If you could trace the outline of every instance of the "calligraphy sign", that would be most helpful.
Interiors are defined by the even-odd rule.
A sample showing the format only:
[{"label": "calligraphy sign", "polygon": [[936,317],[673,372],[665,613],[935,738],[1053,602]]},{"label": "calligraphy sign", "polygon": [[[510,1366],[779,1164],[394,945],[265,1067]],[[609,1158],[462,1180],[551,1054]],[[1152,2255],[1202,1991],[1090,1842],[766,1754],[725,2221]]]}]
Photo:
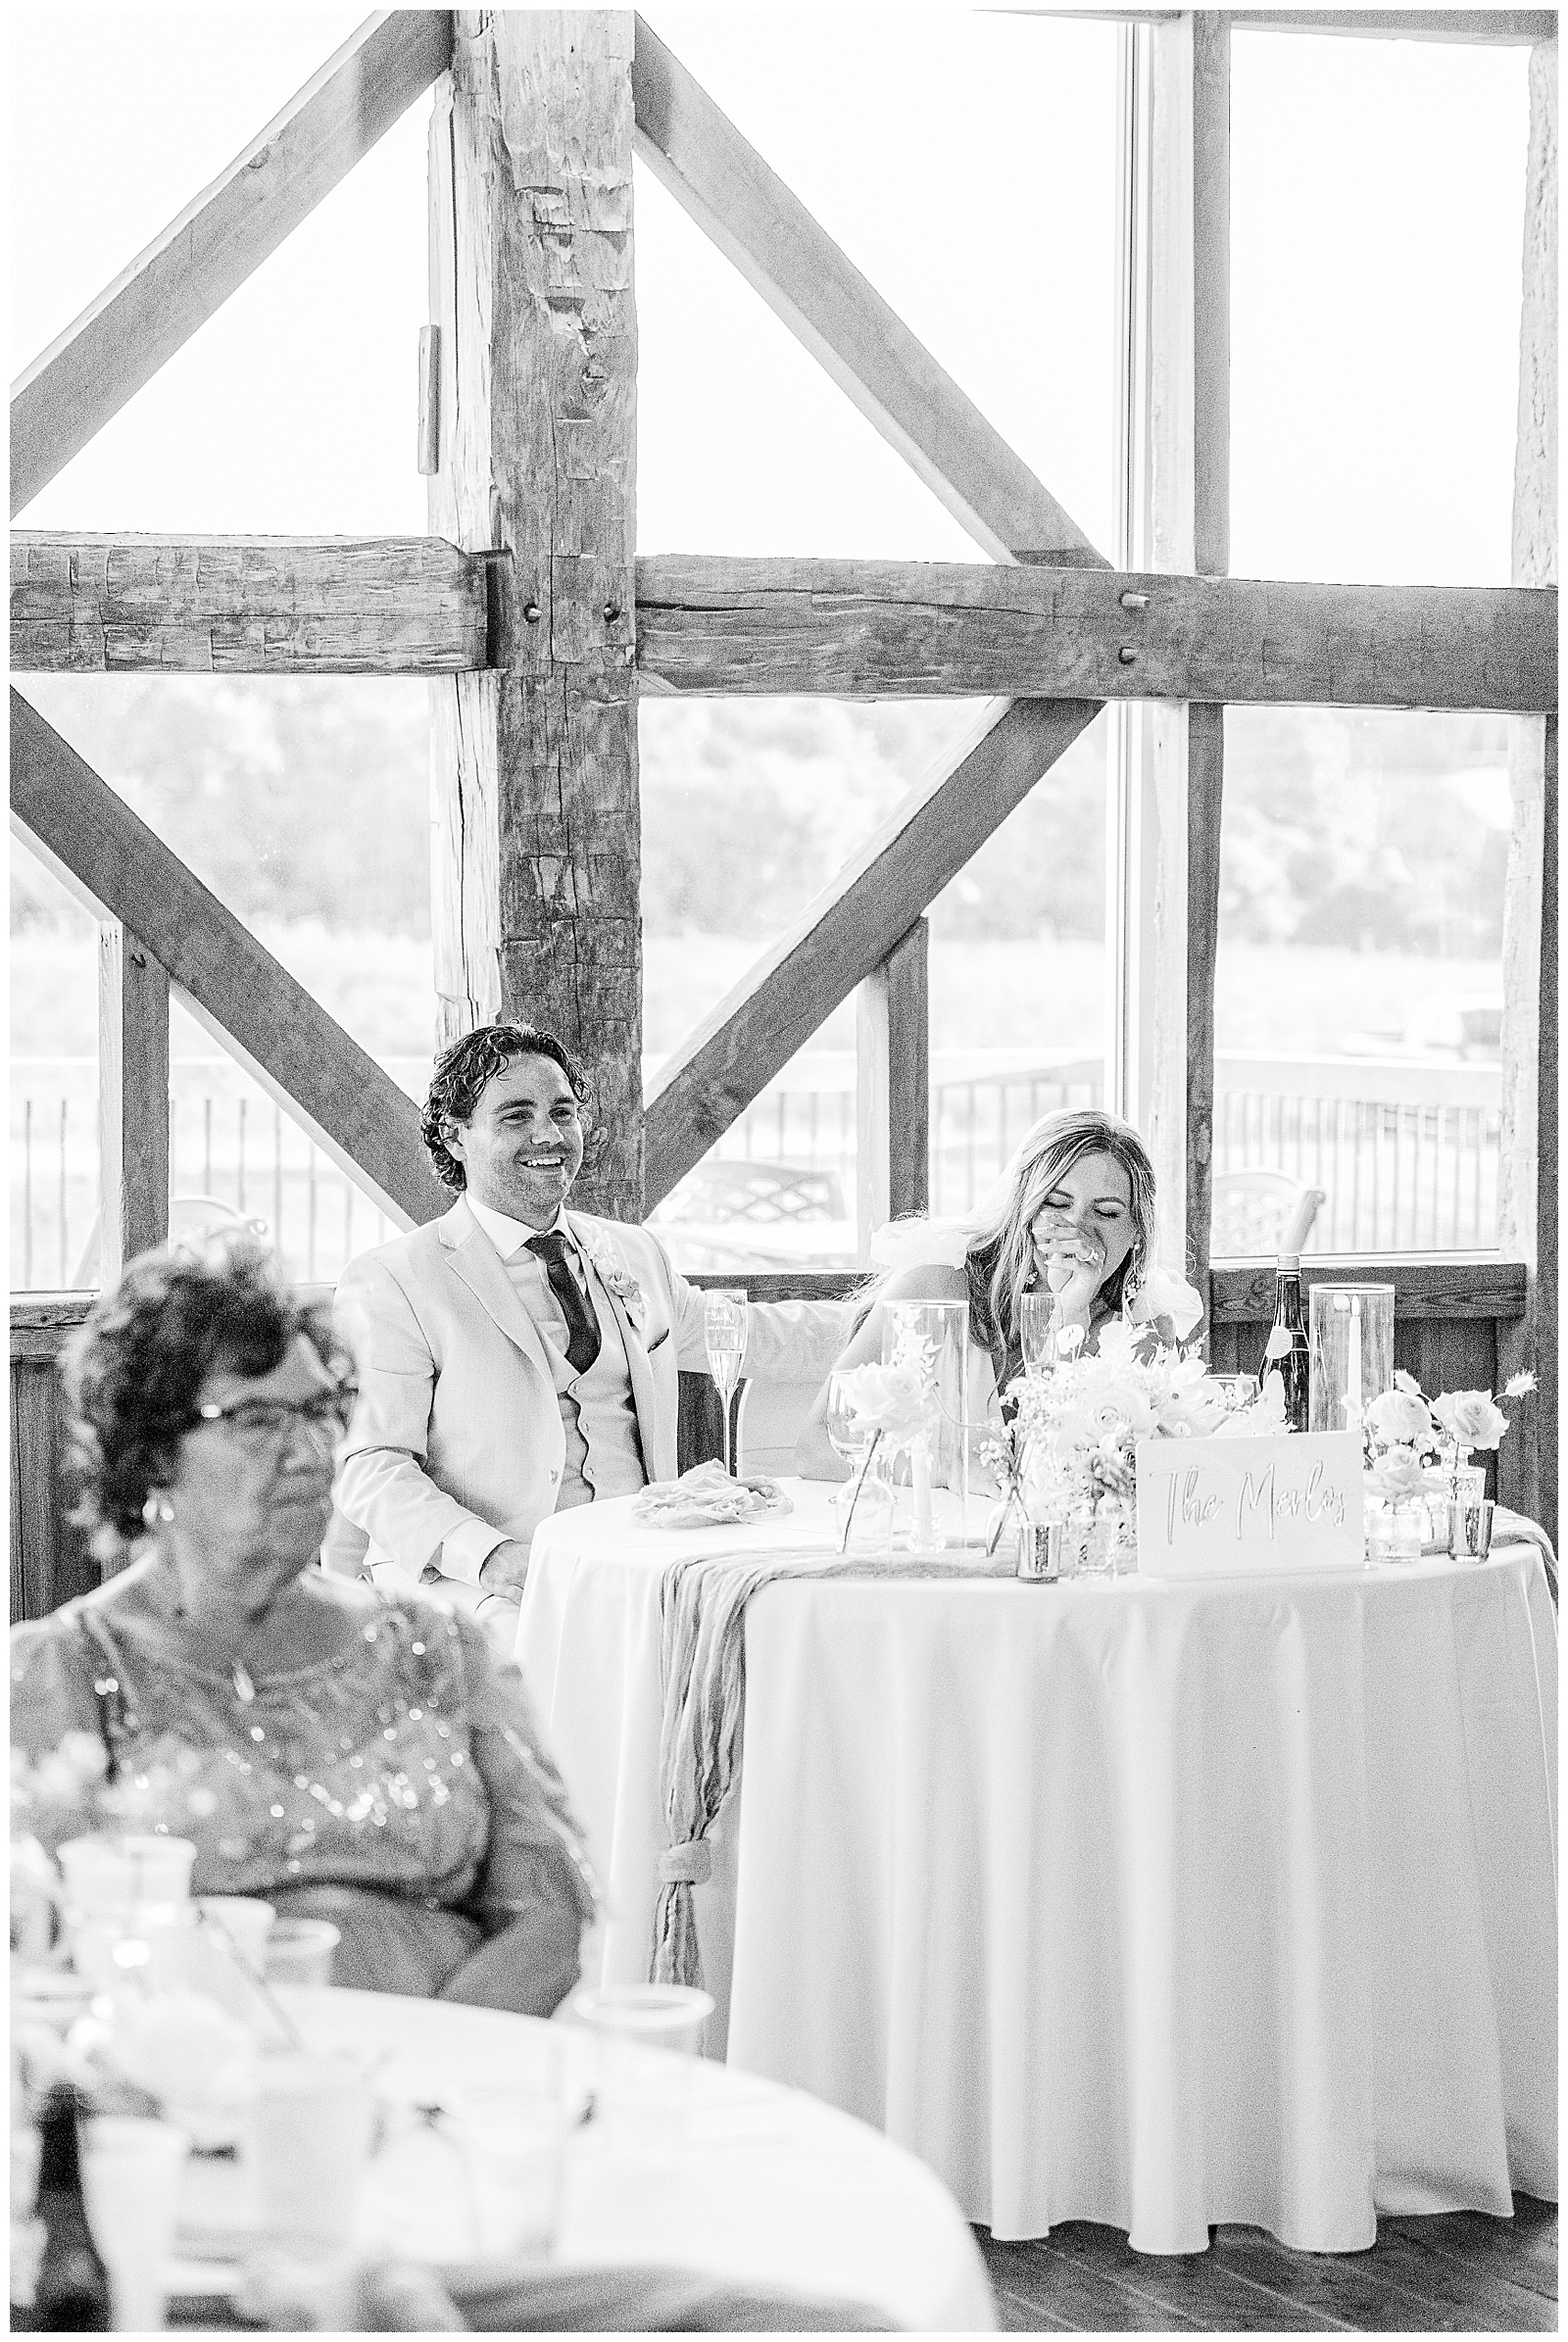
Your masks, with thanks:
[{"label": "calligraphy sign", "polygon": [[1163,1439],[1139,1442],[1136,1453],[1139,1572],[1144,1576],[1171,1578],[1361,1566],[1363,1557],[1361,1442],[1349,1432],[1256,1438]]}]

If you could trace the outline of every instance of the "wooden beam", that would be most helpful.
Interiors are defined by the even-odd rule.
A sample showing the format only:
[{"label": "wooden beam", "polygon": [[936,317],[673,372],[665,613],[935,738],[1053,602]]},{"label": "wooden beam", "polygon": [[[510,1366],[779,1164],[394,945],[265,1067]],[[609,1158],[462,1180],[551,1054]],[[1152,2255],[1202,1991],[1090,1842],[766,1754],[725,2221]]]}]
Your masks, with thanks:
[{"label": "wooden beam", "polygon": [[1215,1089],[1215,996],[1219,916],[1224,757],[1224,707],[1196,702],[1186,707],[1187,806],[1188,810],[1186,933],[1185,1040],[1182,1068],[1185,1084],[1186,1276],[1200,1292],[1210,1264]]},{"label": "wooden beam", "polygon": [[[1228,571],[1230,556],[1230,374],[1231,41],[1228,21],[1220,11],[1200,9],[1192,18],[1190,172],[1192,309],[1191,450],[1194,568],[1207,577]],[[1224,707],[1189,696],[1186,708],[1187,893],[1185,911],[1185,1251],[1187,1280],[1203,1292],[1210,1260],[1215,1082],[1215,1010],[1225,741]]]},{"label": "wooden beam", "polygon": [[137,817],[16,690],[11,691],[11,799],[14,826],[79,901],[131,928],[177,987],[182,1003],[401,1228],[431,1219],[451,1201],[432,1174],[419,1137],[417,1107]]},{"label": "wooden beam", "polygon": [[[1488,9],[1409,10],[1318,10],[1246,8],[1222,11],[1232,24],[1248,29],[1438,41],[1468,45],[1531,45],[1557,35],[1556,11],[1516,11]],[[1116,7],[1105,10],[1028,10],[1024,14],[1061,16],[1071,20],[1129,24],[1162,24],[1180,21],[1181,10]]]},{"label": "wooden beam", "polygon": [[[996,695],[1405,706],[1530,707],[1555,699],[1555,590],[1318,585],[1074,569],[660,556],[635,562],[637,657],[645,688],[706,693],[821,693],[850,697]],[[15,531],[11,550],[11,657],[15,671],[479,673],[487,664],[486,564],[442,539],[204,539]]]},{"label": "wooden beam", "polygon": [[486,587],[483,566],[442,539],[160,538],[14,531],[10,559],[10,651],[12,671],[435,674],[486,664]]},{"label": "wooden beam", "polygon": [[882,962],[925,908],[1100,711],[1093,702],[1026,702],[992,711],[952,768],[910,792],[830,886],[809,903],[784,935],[701,1024],[659,1077],[646,1102],[647,1207],[663,1197],[844,1000]]},{"label": "wooden beam", "polygon": [[182,212],[13,383],[11,394],[11,515],[28,504],[253,272],[445,69],[450,59],[451,17],[445,10],[397,10],[372,14],[222,173]]},{"label": "wooden beam", "polygon": [[[1396,1286],[1396,1319],[1520,1319],[1526,1307],[1526,1275],[1523,1265],[1502,1260],[1493,1253],[1434,1255],[1400,1254],[1381,1259],[1360,1255],[1307,1254],[1302,1261],[1304,1292],[1316,1284],[1379,1282]],[[1275,1303],[1275,1263],[1272,1259],[1224,1264],[1211,1270],[1211,1318],[1214,1323],[1265,1324],[1272,1319]]]},{"label": "wooden beam", "polygon": [[928,921],[920,917],[857,990],[857,1224],[859,1258],[869,1262],[871,1237],[890,1220],[928,1210],[929,1202],[929,1053]]},{"label": "wooden beam", "polygon": [[99,1282],[106,1290],[117,1282],[127,1260],[166,1240],[169,1230],[170,1175],[170,985],[167,971],[144,943],[119,919],[103,920],[99,932]]},{"label": "wooden beam", "polygon": [[1539,1131],[1537,1256],[1534,1299],[1538,1363],[1537,1435],[1541,1523],[1556,1545],[1559,1532],[1559,1450],[1561,1329],[1561,1264],[1559,1215],[1561,1189],[1559,1026],[1561,990],[1559,902],[1560,844],[1558,779],[1558,718],[1546,718],[1544,763],[1543,892],[1541,926],[1541,1011],[1538,1067]]},{"label": "wooden beam", "polygon": [[992,695],[1285,704],[1540,709],[1556,703],[1556,592],[1514,589],[1309,584],[1077,568],[661,556],[637,561],[637,657],[644,687],[693,693],[819,694],[857,698]]},{"label": "wooden beam", "polygon": [[[1502,1105],[1499,1155],[1497,1242],[1501,1250],[1526,1265],[1530,1301],[1523,1320],[1499,1344],[1499,1374],[1535,1371],[1539,1390],[1520,1411],[1517,1432],[1499,1450],[1499,1490],[1506,1502],[1537,1517],[1556,1538],[1559,1321],[1557,1064],[1560,1004],[1557,936],[1557,731],[1554,712],[1544,720],[1517,716],[1509,726],[1509,771],[1512,811],[1503,911]],[[1526,164],[1519,380],[1510,575],[1522,586],[1544,585],[1558,576],[1558,90],[1556,42],[1537,49],[1530,59],[1530,130]]]},{"label": "wooden beam", "polygon": [[595,1113],[580,1189],[587,1207],[633,1219],[642,1213],[640,829],[634,658],[636,317],[633,284],[632,19],[604,11],[501,10],[458,16],[450,100],[438,102],[431,139],[432,321],[440,328],[439,468],[430,485],[431,526],[468,547],[495,547],[494,684],[438,688],[433,739],[438,994],[443,1040],[499,1008],[553,1028],[593,1069]]},{"label": "wooden beam", "polygon": [[1557,35],[1556,10],[1521,11],[1484,9],[1407,10],[1275,10],[1259,8],[1228,11],[1232,24],[1248,29],[1421,40],[1468,45],[1530,46]]},{"label": "wooden beam", "polygon": [[639,16],[633,67],[638,153],[698,224],[959,522],[992,558],[1103,566],[1103,558],[1060,506]]}]

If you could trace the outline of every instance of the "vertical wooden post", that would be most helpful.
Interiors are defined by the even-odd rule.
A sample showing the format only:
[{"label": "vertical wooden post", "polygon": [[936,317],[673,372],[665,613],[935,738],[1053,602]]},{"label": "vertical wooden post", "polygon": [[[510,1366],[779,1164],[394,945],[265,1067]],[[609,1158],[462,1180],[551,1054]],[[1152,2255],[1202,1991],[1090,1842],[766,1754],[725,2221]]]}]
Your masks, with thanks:
[{"label": "vertical wooden post", "polygon": [[438,462],[429,496],[431,529],[472,550],[490,550],[492,672],[432,686],[432,820],[438,1043],[498,1013],[546,1025],[583,1056],[593,1076],[595,1113],[579,1194],[588,1207],[635,1218],[642,1208],[640,844],[634,654],[636,318],[633,290],[631,12],[501,10],[456,12],[452,78],[436,104],[430,142],[432,322],[439,328]]},{"label": "vertical wooden post", "polygon": [[1540,1518],[1555,1545],[1558,1539],[1558,1452],[1561,1275],[1558,1212],[1560,1191],[1559,919],[1558,718],[1546,718],[1544,762],[1543,889],[1541,931],[1541,1007],[1538,1064],[1540,1130],[1538,1160],[1537,1255],[1535,1304],[1539,1390],[1537,1431]]},{"label": "vertical wooden post", "polygon": [[[1502,1079],[1498,1244],[1504,1255],[1523,1260],[1527,1270],[1526,1316],[1499,1335],[1499,1373],[1504,1377],[1525,1367],[1538,1374],[1538,1394],[1515,1411],[1517,1427],[1499,1448],[1499,1491],[1505,1501],[1539,1519],[1555,1540],[1557,1532],[1558,1165],[1557,730],[1555,717],[1517,717],[1510,720],[1512,817],[1504,904]],[[1532,50],[1511,575],[1517,585],[1557,583],[1557,40]]]},{"label": "vertical wooden post", "polygon": [[889,1220],[929,1208],[929,1048],[928,921],[921,916],[857,993],[857,1221],[859,1257],[868,1261],[871,1236]]},{"label": "vertical wooden post", "polygon": [[169,1183],[170,995],[168,974],[144,945],[118,921],[103,921],[99,933],[99,1043],[100,1282],[107,1291],[134,1255],[165,1241],[169,1231]]},{"label": "vertical wooden post", "polygon": [[[1230,29],[1227,16],[1204,9],[1194,14],[1192,76],[1192,178],[1194,346],[1194,567],[1201,575],[1224,575],[1230,561]],[[1210,1253],[1215,1069],[1215,1000],[1224,759],[1224,708],[1214,704],[1187,707],[1188,834],[1186,944],[1186,1274],[1206,1296]]]},{"label": "vertical wooden post", "polygon": [[[1220,11],[1194,11],[1124,34],[1123,327],[1127,357],[1123,429],[1122,562],[1127,566],[1225,574],[1229,561],[1229,24]],[[1223,763],[1223,709],[1175,703],[1138,706],[1121,728],[1112,798],[1119,906],[1115,944],[1121,957],[1111,1097],[1148,1139],[1158,1175],[1163,1251],[1202,1290],[1209,1261],[1214,1084],[1214,994]],[[1137,650],[1138,613],[1128,612],[1128,647]]]}]

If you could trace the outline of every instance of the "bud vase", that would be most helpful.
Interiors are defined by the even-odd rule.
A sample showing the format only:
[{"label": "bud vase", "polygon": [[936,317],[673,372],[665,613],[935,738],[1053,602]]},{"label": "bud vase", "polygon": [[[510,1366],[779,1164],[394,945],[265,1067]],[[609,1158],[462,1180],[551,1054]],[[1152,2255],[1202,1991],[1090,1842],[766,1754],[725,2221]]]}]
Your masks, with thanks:
[{"label": "bud vase", "polygon": [[1137,1574],[1136,1524],[1128,1507],[1118,1498],[1106,1495],[1091,1508],[1083,1507],[1073,1517],[1074,1541],[1078,1547],[1077,1574],[1088,1577],[1113,1577]]},{"label": "bud vase", "polygon": [[1420,1495],[1396,1500],[1368,1498],[1365,1516],[1365,1552],[1368,1562],[1407,1563],[1419,1559],[1430,1527],[1426,1500]]}]

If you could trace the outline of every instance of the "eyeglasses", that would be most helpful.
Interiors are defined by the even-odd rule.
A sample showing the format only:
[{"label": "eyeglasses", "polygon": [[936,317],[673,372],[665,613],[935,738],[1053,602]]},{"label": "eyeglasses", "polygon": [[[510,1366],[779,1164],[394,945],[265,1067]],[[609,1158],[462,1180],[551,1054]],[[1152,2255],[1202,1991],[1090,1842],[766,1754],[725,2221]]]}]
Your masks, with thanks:
[{"label": "eyeglasses", "polygon": [[334,1440],[346,1430],[358,1393],[356,1385],[343,1382],[331,1390],[298,1401],[242,1399],[224,1403],[209,1402],[198,1405],[191,1419],[191,1429],[202,1423],[225,1423],[245,1438],[277,1439],[301,1424],[314,1434],[324,1434]]}]

